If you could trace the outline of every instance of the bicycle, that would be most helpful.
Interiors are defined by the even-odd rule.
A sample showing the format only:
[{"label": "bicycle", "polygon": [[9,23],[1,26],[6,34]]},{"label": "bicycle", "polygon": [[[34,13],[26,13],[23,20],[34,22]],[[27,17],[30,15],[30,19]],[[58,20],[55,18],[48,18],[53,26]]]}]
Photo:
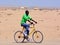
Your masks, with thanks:
[{"label": "bicycle", "polygon": [[[35,30],[35,24],[29,24],[33,26],[30,26],[30,30],[32,27],[32,31],[30,33],[29,31],[29,35],[28,38],[32,33],[32,38],[35,43],[41,43],[43,40],[43,33],[41,31]],[[24,39],[24,35],[23,30],[26,28],[23,27],[22,31],[16,31],[14,35],[14,39],[16,42],[17,43],[21,43]]]}]

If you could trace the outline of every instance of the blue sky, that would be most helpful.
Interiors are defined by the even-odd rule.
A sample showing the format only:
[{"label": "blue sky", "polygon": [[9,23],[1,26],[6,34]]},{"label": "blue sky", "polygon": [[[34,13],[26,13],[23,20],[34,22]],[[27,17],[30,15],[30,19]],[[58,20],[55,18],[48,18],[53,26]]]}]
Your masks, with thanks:
[{"label": "blue sky", "polygon": [[0,6],[8,6],[9,7],[14,6],[12,7],[18,6],[16,7],[22,6],[33,7],[33,6],[44,7],[51,7],[55,8],[53,7],[60,8],[60,0],[0,0]]}]

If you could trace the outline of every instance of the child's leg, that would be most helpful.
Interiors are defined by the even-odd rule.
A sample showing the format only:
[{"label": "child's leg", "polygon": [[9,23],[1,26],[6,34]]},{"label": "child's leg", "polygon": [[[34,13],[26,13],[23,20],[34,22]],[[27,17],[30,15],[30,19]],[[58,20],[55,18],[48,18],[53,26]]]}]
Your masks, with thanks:
[{"label": "child's leg", "polygon": [[29,35],[29,26],[30,28],[29,24],[25,24],[27,23],[21,25],[24,26],[26,30],[24,31],[24,35],[27,36]]}]

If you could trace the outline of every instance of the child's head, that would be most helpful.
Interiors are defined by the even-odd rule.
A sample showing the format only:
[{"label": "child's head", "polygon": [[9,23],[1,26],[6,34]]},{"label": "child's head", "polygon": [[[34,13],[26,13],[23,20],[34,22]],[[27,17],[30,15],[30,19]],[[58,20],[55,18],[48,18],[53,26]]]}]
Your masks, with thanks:
[{"label": "child's head", "polygon": [[27,10],[26,9],[25,13],[28,17],[29,14],[29,11]]}]

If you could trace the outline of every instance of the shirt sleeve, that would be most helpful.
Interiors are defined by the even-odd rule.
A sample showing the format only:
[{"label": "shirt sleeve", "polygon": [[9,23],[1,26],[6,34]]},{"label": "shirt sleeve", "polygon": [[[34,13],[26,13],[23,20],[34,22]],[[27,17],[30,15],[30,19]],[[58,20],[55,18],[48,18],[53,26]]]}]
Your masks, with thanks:
[{"label": "shirt sleeve", "polygon": [[32,19],[29,15],[29,20]]}]

